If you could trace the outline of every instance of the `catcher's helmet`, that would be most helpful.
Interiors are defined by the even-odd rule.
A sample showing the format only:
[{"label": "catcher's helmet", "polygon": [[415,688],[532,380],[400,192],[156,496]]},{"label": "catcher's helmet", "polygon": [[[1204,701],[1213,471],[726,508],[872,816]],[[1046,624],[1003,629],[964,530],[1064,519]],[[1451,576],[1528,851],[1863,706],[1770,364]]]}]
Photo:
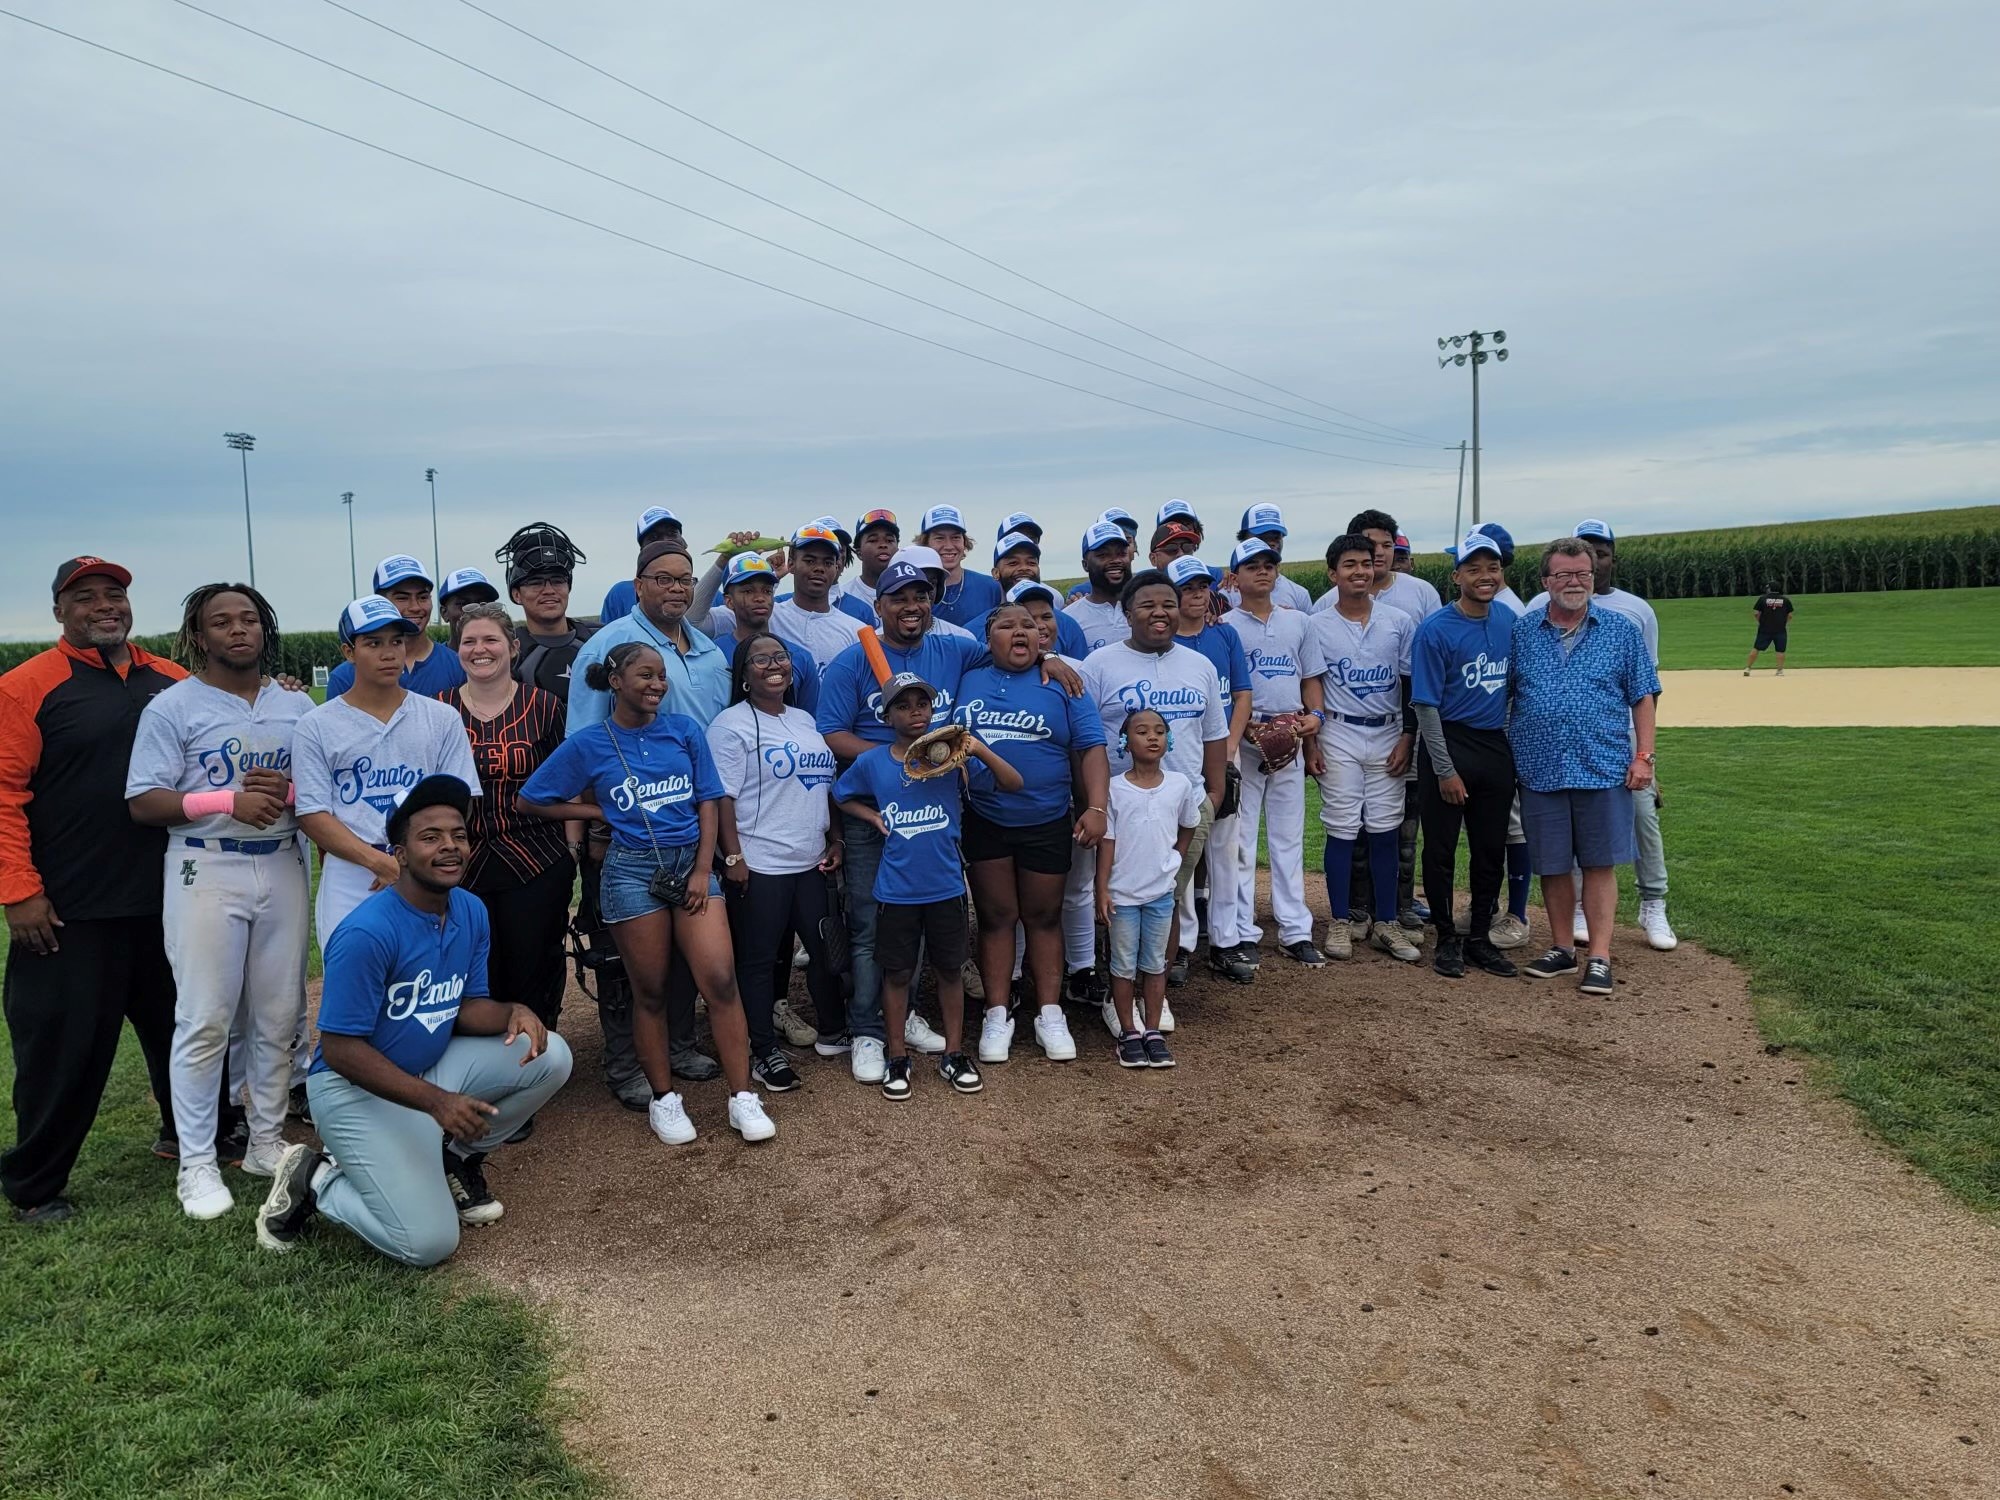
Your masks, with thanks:
[{"label": "catcher's helmet", "polygon": [[510,591],[526,579],[537,576],[559,575],[572,578],[576,563],[587,561],[587,557],[561,529],[550,523],[538,522],[522,527],[495,552],[496,560],[506,565],[506,584]]}]

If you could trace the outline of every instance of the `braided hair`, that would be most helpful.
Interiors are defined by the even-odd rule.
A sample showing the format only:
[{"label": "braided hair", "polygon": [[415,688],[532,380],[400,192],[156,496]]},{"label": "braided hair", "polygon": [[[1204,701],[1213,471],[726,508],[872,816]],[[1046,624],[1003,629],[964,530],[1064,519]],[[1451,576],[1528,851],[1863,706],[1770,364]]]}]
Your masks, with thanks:
[{"label": "braided hair", "polygon": [[276,676],[281,665],[281,640],[275,612],[265,597],[252,586],[238,582],[218,582],[201,586],[187,595],[184,601],[182,620],[173,645],[173,658],[197,673],[206,666],[208,658],[202,643],[202,617],[208,605],[217,597],[226,593],[240,594],[249,600],[258,613],[263,634],[263,644],[259,664],[263,675]]}]

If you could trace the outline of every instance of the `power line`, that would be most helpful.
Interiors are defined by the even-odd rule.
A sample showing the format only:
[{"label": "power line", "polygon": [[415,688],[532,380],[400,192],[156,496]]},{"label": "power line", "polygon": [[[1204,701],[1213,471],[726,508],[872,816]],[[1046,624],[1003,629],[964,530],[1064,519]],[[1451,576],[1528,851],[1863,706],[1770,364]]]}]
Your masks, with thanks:
[{"label": "power line", "polygon": [[[326,5],[471,73],[631,145],[811,225],[990,302],[1087,341],[1152,366],[1217,389],[1307,419],[1307,423],[1290,422],[1192,392],[1098,363],[1095,367],[1228,410],[1306,430],[1330,432],[1348,439],[1390,446],[1434,448],[1438,445],[1420,438],[1389,436],[1337,421],[1215,381],[1092,334],[949,275],[742,184],[570,108],[358,10],[338,0],[322,0]],[[318,55],[283,42],[185,0],[173,2],[325,64],[339,68]],[[946,313],[1083,363],[1094,362],[958,312],[945,307]],[[704,214],[697,216],[770,244],[778,244],[737,226]],[[937,305],[888,287],[891,292],[936,309]],[[881,288],[881,283],[837,267],[832,268]],[[777,247],[824,265],[828,263],[782,245]],[[697,212],[670,200],[657,199],[688,213]],[[457,115],[450,116],[484,130],[488,128]],[[372,78],[343,69],[364,82],[376,83]],[[389,91],[407,99],[414,97],[394,89]],[[517,144],[525,144],[505,135],[500,136]],[[619,186],[632,186],[615,178]]]},{"label": "power line", "polygon": [[1072,305],[1228,373],[1334,413],[1412,439],[1425,446],[1437,446],[1437,440],[1332,405],[1248,373],[1182,345],[1063,292],[816,173],[634,83],[538,35],[471,0],[459,2],[500,25],[657,104],[811,180],[928,237]]},{"label": "power line", "polygon": [[[863,284],[988,331],[1124,379],[1135,380],[1173,394],[1253,418],[1320,434],[1328,429],[1318,418],[1313,426],[1222,401],[1093,360],[926,299],[656,193],[529,142],[208,9],[190,0],[172,0],[176,5],[488,135],[550,160]],[[1360,441],[1386,441],[1361,434]]]},{"label": "power line", "polygon": [[1147,414],[1271,446],[1375,466],[1443,472],[1438,466],[1401,463],[1320,449],[1213,424],[1118,397],[971,351],[730,269],[476,179],[211,82],[24,15],[0,7],[2,16],[299,124],[492,195],[738,281],[961,357]]}]

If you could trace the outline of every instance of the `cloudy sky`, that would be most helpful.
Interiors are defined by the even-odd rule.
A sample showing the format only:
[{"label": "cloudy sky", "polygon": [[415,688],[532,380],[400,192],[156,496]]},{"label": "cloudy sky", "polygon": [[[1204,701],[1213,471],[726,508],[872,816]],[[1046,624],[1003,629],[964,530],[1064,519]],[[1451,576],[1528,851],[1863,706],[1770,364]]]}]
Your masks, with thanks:
[{"label": "cloudy sky", "polygon": [[[822,512],[959,502],[983,531],[1011,508],[1035,511],[1060,539],[1050,572],[1075,572],[1070,540],[1097,509],[1184,497],[1226,523],[1252,498],[1284,504],[1302,553],[1364,504],[1393,509],[1424,548],[1449,539],[1468,375],[1435,366],[1438,334],[1503,327],[1516,357],[1484,378],[1484,513],[1536,537],[1592,513],[1633,531],[1991,501],[2000,442],[2000,324],[1992,278],[2000,136],[2000,12],[1979,3],[1404,6],[1215,3],[670,7],[623,0],[481,4],[697,115],[1142,331],[1109,321],[860,204],[507,30],[460,0],[341,1],[633,139],[620,140],[316,0],[199,0],[204,7],[657,196],[537,156],[167,0],[0,0],[11,9],[622,233],[976,355],[1275,444],[1193,426],[1033,379],[753,286],[0,17],[0,511],[0,635],[45,635],[52,564],[84,550],[130,562],[141,628],[167,627],[187,587],[245,571],[242,494],[225,430],[249,430],[258,578],[288,624],[327,626],[350,590],[343,491],[352,491],[361,575],[389,551],[432,552],[425,466],[436,466],[444,566],[483,565],[515,525],[553,518],[587,549],[579,606],[630,569],[633,517],[652,502],[680,508],[698,547],[740,524],[777,532]],[[1104,343],[1092,343],[794,217],[654,153],[669,154]],[[667,198],[950,310],[933,310],[656,201]],[[1099,362],[1107,371],[961,320],[956,312]]]}]

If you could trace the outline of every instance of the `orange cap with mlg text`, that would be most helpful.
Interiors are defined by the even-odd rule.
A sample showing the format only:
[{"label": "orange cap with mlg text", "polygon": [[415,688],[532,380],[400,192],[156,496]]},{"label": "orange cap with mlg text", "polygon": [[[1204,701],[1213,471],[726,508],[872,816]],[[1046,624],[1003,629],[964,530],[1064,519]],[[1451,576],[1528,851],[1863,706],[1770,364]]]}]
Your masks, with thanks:
[{"label": "orange cap with mlg text", "polygon": [[111,578],[122,587],[129,587],[133,578],[128,569],[95,555],[86,555],[67,560],[58,566],[52,586],[52,597],[57,597],[77,580],[86,576],[101,575]]}]

